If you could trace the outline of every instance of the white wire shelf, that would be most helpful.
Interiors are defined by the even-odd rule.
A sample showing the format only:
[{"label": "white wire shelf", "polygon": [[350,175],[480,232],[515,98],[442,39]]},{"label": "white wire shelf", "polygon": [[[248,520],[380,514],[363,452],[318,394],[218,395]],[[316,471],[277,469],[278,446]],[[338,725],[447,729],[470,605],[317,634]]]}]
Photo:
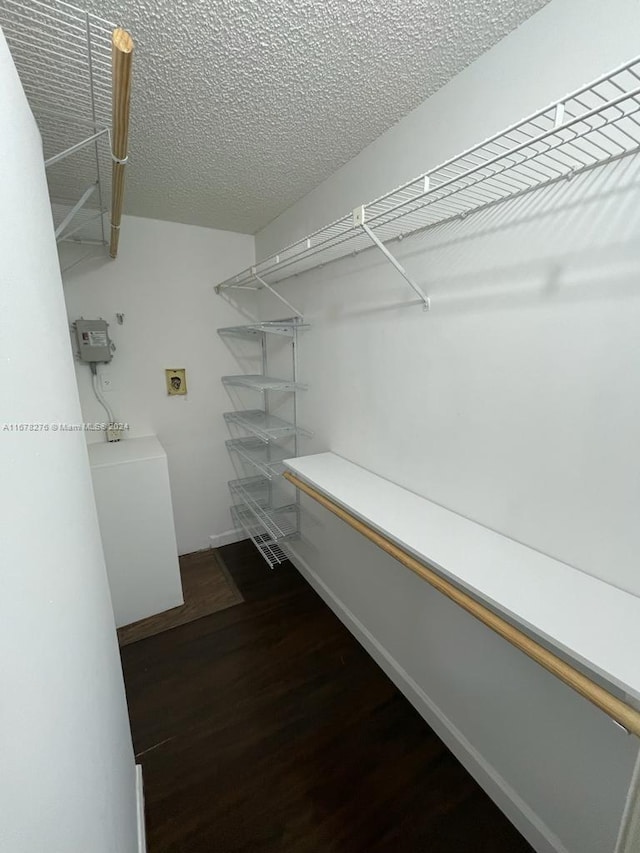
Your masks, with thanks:
[{"label": "white wire shelf", "polygon": [[111,126],[112,97],[111,38],[115,24],[60,0],[0,0],[0,22],[26,95],[42,136],[44,157],[47,165],[47,177],[56,228],[62,223],[64,227],[56,234],[57,240],[86,238],[103,243],[107,241],[103,215],[111,206],[111,158],[108,134]]},{"label": "white wire shelf", "polygon": [[560,180],[640,150],[640,57],[631,61],[403,185],[337,220],[217,285],[217,291],[229,288],[260,288],[261,281],[271,284],[371,247],[373,242],[364,225],[383,243],[399,239]]},{"label": "white wire shelf", "polygon": [[271,568],[286,562],[289,558],[281,543],[273,540],[256,522],[251,513],[244,506],[231,506],[231,515],[235,527],[243,529]]},{"label": "white wire shelf", "polygon": [[298,318],[287,318],[282,320],[264,321],[259,323],[240,326],[226,327],[218,329],[218,334],[224,337],[238,337],[248,339],[261,339],[264,334],[273,334],[288,337],[293,337],[296,330],[308,328],[310,324],[306,324]]},{"label": "white wire shelf", "polygon": [[224,413],[224,417],[227,422],[241,427],[265,443],[275,440],[289,437],[296,434],[310,437],[313,433],[307,429],[297,426],[290,422],[273,415],[267,413],[262,410],[244,410]]},{"label": "white wire shelf", "polygon": [[244,387],[263,392],[268,391],[291,391],[306,390],[307,386],[292,380],[270,377],[262,375],[244,374],[239,375],[223,376],[222,383],[227,386]]},{"label": "white wire shelf", "polygon": [[225,442],[228,450],[235,453],[240,457],[258,470],[262,475],[270,480],[280,476],[284,471],[283,461],[292,455],[291,451],[272,444],[267,444],[255,437],[244,437],[240,438],[230,439]]},{"label": "white wire shelf", "polygon": [[235,507],[244,509],[252,518],[253,524],[274,542],[279,542],[298,534],[298,508],[295,503],[276,507],[271,506],[272,494],[269,479],[259,476],[232,480],[228,484]]}]

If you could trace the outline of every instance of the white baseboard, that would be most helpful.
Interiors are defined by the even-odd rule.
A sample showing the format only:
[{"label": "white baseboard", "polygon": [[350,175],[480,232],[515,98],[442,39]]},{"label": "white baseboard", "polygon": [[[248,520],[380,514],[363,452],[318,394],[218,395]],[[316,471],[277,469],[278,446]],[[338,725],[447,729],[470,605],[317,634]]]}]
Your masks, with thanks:
[{"label": "white baseboard", "polygon": [[247,539],[246,533],[241,529],[232,529],[222,533],[209,536],[210,545],[212,548],[216,548],[220,547]]},{"label": "white baseboard", "polygon": [[636,762],[621,823],[619,838],[614,853],[637,853],[640,849],[640,754],[639,752]]},{"label": "white baseboard", "polygon": [[502,811],[538,853],[569,853],[560,840],[495,769],[473,746],[460,731],[430,699],[422,689],[344,604],[334,594],[289,543],[287,543],[291,560],[300,572],[353,634],[398,688],[414,706],[440,738]]},{"label": "white baseboard", "polygon": [[143,784],[142,765],[136,764],[135,768],[136,776],[136,795],[137,817],[138,849],[139,853],[147,853],[144,802],[144,791]]}]

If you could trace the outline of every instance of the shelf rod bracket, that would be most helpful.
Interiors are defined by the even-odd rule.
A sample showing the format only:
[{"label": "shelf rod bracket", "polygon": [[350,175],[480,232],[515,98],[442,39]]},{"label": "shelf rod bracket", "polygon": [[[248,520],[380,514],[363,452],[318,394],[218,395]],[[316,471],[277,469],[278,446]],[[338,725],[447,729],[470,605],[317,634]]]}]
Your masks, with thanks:
[{"label": "shelf rod bracket", "polygon": [[292,311],[296,317],[303,319],[303,314],[300,312],[263,279],[257,274],[256,267],[251,267],[251,273],[254,278],[261,286],[265,288]]},{"label": "shelf rod bracket", "polygon": [[360,226],[370,239],[379,249],[387,259],[403,277],[418,296],[423,304],[423,310],[428,311],[430,308],[430,299],[408,273],[366,223],[366,214],[364,205],[354,209],[353,214],[353,222],[355,226]]}]

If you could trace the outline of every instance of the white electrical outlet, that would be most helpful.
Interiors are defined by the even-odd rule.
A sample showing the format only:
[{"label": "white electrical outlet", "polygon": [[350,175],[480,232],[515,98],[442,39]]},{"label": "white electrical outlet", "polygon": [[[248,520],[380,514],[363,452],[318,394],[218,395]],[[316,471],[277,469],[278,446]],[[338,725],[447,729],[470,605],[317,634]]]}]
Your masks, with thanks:
[{"label": "white electrical outlet", "polygon": [[118,426],[108,425],[106,432],[107,442],[117,442],[122,440],[123,434],[123,430]]},{"label": "white electrical outlet", "polygon": [[113,380],[110,374],[106,372],[100,372],[100,385],[102,392],[109,392],[113,390]]}]

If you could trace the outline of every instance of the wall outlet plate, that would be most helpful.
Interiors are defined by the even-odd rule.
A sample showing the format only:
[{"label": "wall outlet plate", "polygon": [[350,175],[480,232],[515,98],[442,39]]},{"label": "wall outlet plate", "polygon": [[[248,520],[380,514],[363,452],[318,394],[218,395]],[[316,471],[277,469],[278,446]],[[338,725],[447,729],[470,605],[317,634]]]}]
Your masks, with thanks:
[{"label": "wall outlet plate", "polygon": [[113,390],[113,380],[111,374],[103,372],[100,375],[100,385],[102,392],[109,392]]},{"label": "wall outlet plate", "polygon": [[120,427],[116,427],[110,424],[107,428],[106,432],[107,442],[116,442],[121,440],[123,436],[123,431]]},{"label": "wall outlet plate", "polygon": [[167,393],[170,396],[187,394],[186,368],[180,368],[178,369],[165,369],[165,377]]}]

